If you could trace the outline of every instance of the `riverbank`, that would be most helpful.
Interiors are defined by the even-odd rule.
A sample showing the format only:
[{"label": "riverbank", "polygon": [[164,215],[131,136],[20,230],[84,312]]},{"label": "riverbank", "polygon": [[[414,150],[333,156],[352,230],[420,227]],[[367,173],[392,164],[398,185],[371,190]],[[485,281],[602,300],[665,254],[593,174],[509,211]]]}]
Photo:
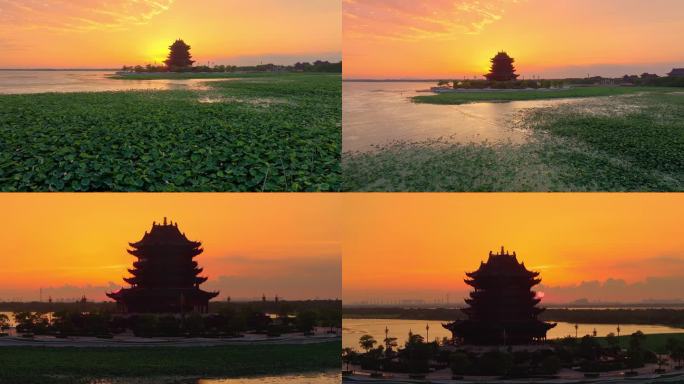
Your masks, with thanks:
[{"label": "riverbank", "polygon": [[445,91],[435,95],[419,96],[412,97],[413,102],[422,103],[446,105],[456,105],[477,102],[506,102],[511,101],[534,100],[598,97],[627,95],[648,92],[662,93],[683,90],[679,88],[655,87],[638,87],[633,86],[621,87],[595,86],[597,87],[573,87],[558,89],[530,89],[508,90],[487,89],[487,90],[456,89]]},{"label": "riverbank", "polygon": [[[557,321],[575,323],[628,324],[661,325],[684,329],[684,308],[654,307],[648,308],[629,307],[621,308],[561,308],[547,307],[545,311],[540,314],[540,319],[544,321]],[[463,311],[459,308],[414,308],[392,307],[343,307],[343,319],[385,319],[418,320],[451,321],[465,319]]]},{"label": "riverbank", "polygon": [[[398,141],[366,152],[347,152],[343,157],[343,189],[350,191],[651,191],[684,191],[684,159],[680,156],[684,151],[684,92],[663,92],[636,93],[621,96],[588,98],[579,102],[525,110],[510,121],[510,130],[529,132],[529,138],[524,143],[500,142],[460,143],[444,138],[407,142]],[[452,93],[427,97],[451,97]],[[624,88],[633,93],[637,88]]]},{"label": "riverbank", "polygon": [[0,359],[3,363],[3,368],[0,372],[0,383],[39,383],[46,382],[71,383],[86,383],[96,379],[105,379],[109,377],[222,377],[232,377],[329,370],[340,368],[339,341],[313,344],[291,345],[251,345],[177,348],[171,347],[143,348],[44,348],[0,347]]},{"label": "riverbank", "polygon": [[29,338],[21,336],[10,336],[0,337],[0,347],[31,347],[72,348],[88,348],[92,347],[105,348],[150,347],[206,347],[236,345],[288,345],[311,344],[332,342],[340,340],[339,329],[337,334],[327,334],[325,329],[311,336],[300,333],[284,334],[280,336],[270,337],[264,334],[246,334],[241,337],[231,338],[214,338],[196,337],[192,338],[178,337],[157,337],[153,338],[137,337],[130,335],[117,335],[110,338],[105,338],[78,336],[74,336],[63,338],[37,335]]},{"label": "riverbank", "polygon": [[[123,80],[153,80],[157,79],[161,80],[176,79],[229,79],[234,78],[238,79],[245,78],[282,78],[290,76],[298,77],[302,73],[286,72],[155,72],[151,72],[147,73],[143,72],[116,72],[108,78]],[[306,75],[317,76],[315,75],[329,76],[329,73],[306,73]]]},{"label": "riverbank", "polygon": [[0,95],[0,191],[335,191],[340,189],[341,119],[341,75],[286,74],[269,76],[267,81],[248,79],[205,82],[197,89],[165,91],[137,91]]},{"label": "riverbank", "polygon": [[[628,381],[640,383],[684,383],[684,372],[676,371],[663,374],[654,374],[655,365],[649,365],[636,371],[638,375],[626,377],[624,371],[614,372],[607,372],[600,374],[598,378],[584,378],[583,374],[567,369],[563,370],[553,377],[545,378],[535,378],[527,381],[540,384],[597,384],[623,382]],[[422,380],[411,379],[408,374],[394,373],[387,374],[385,378],[370,378],[370,372],[356,372],[352,375],[343,376],[342,383],[381,383],[404,384],[427,383],[439,384],[456,383],[486,383],[517,384],[527,382],[520,379],[507,379],[494,376],[483,377],[473,376],[465,376],[454,381],[450,370],[442,370],[428,375]]]}]

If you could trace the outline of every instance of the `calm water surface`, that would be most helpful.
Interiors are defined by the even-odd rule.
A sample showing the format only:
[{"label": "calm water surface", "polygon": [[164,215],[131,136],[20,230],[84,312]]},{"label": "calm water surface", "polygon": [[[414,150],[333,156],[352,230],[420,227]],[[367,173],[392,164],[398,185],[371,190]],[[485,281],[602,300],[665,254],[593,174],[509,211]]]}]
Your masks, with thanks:
[{"label": "calm water surface", "polygon": [[107,77],[114,74],[114,71],[0,71],[0,94],[22,94],[52,92],[89,92],[135,90],[151,90],[202,89],[201,83],[209,81],[226,80],[224,79],[184,79],[126,80],[118,80]]},{"label": "calm water surface", "polygon": [[[383,319],[343,319],[343,337],[342,341],[343,347],[359,349],[358,339],[365,334],[370,334],[380,343],[385,337],[385,327],[389,329],[389,336],[397,337],[399,345],[404,345],[409,331],[426,337],[426,325],[429,325],[429,337],[431,341],[435,338],[451,337],[451,333],[442,327],[442,322],[438,321]],[[628,335],[639,330],[646,334],[663,333],[684,333],[684,329],[657,325],[640,325],[620,324],[621,335]],[[591,334],[596,330],[598,336],[606,336],[609,332],[617,333],[615,324],[579,324],[578,335],[581,336]],[[552,328],[547,334],[547,338],[560,338],[575,334],[574,324],[562,322],[558,322],[556,327]]]},{"label": "calm water surface", "polygon": [[322,372],[265,376],[259,376],[247,378],[213,379],[187,380],[175,378],[139,378],[113,379],[97,380],[90,384],[123,384],[127,383],[144,384],[164,384],[168,383],[181,384],[287,384],[291,383],[312,384],[339,384],[341,381],[341,375],[339,371],[331,371],[327,372]]},{"label": "calm water surface", "polygon": [[291,383],[314,384],[339,384],[341,381],[341,375],[339,371],[334,372],[319,373],[273,376],[237,379],[203,379],[198,381],[197,384],[287,384]]},{"label": "calm water surface", "polygon": [[365,151],[397,141],[406,141],[411,142],[442,138],[452,142],[470,143],[491,142],[523,143],[529,135],[527,131],[514,126],[516,115],[519,111],[531,108],[575,102],[580,99],[565,99],[522,101],[503,103],[476,103],[460,105],[436,105],[411,103],[410,98],[414,96],[433,94],[422,92],[437,84],[430,82],[343,82],[343,151]]}]

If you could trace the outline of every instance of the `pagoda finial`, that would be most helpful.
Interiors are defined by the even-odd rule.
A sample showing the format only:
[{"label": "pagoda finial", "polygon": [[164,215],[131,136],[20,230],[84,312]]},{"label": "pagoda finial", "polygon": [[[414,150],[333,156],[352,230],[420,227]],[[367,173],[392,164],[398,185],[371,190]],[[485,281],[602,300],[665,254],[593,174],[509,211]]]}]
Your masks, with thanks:
[{"label": "pagoda finial", "polygon": [[167,224],[167,219],[165,216],[164,219],[163,225],[166,226]]},{"label": "pagoda finial", "polygon": [[502,244],[501,249],[501,255],[504,255],[504,247]]}]

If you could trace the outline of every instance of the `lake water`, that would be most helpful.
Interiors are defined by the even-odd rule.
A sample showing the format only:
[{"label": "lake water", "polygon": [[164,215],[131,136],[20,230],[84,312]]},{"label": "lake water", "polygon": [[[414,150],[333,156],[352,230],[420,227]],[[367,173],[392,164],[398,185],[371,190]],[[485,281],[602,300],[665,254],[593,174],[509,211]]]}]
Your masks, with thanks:
[{"label": "lake water", "polygon": [[[409,331],[426,337],[426,325],[429,325],[429,340],[440,339],[444,337],[451,338],[451,333],[442,327],[443,322],[439,321],[380,319],[343,319],[343,336],[342,341],[343,347],[350,347],[360,351],[358,340],[363,334],[370,334],[380,343],[385,337],[385,327],[389,329],[389,336],[396,337],[400,347],[406,341]],[[640,325],[620,324],[620,335],[629,335],[639,330],[646,334],[665,333],[684,333],[684,329],[657,325]],[[578,336],[592,334],[595,328],[598,336],[605,336],[611,332],[617,334],[616,325],[608,324],[578,324]],[[547,332],[547,338],[552,339],[575,335],[574,324],[558,322],[556,326]]]},{"label": "lake water", "polygon": [[465,143],[500,142],[523,143],[528,136],[528,131],[515,126],[516,115],[521,111],[527,109],[576,102],[580,99],[566,99],[519,101],[504,103],[477,103],[458,105],[442,105],[418,104],[410,101],[410,97],[431,94],[422,92],[435,86],[435,82],[343,82],[343,148],[344,152],[373,150],[374,146],[382,146],[397,141],[414,142],[442,138],[448,141]]},{"label": "lake water", "polygon": [[23,94],[53,92],[87,92],[110,91],[139,90],[151,90],[202,89],[201,84],[208,81],[226,80],[224,79],[166,79],[144,80],[118,80],[109,78],[115,71],[0,71],[0,94]]},{"label": "lake water", "polygon": [[288,384],[292,383],[311,384],[339,384],[341,381],[341,373],[338,371],[330,371],[326,372],[320,372],[293,374],[258,376],[246,378],[212,379],[207,379],[191,380],[175,378],[144,378],[106,379],[93,381],[92,384],[122,384],[126,383],[149,384],[164,384],[168,383],[181,384]]},{"label": "lake water", "polygon": [[334,372],[318,373],[272,376],[250,378],[220,379],[204,379],[197,381],[197,384],[288,384],[292,383],[311,384],[339,384],[341,381],[341,375],[339,371]]}]

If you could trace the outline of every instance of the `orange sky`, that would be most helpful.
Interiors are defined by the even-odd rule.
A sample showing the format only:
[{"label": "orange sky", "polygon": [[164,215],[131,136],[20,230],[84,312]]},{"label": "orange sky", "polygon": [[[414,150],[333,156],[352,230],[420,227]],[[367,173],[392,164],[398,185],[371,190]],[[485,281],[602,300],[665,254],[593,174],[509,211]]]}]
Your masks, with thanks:
[{"label": "orange sky", "polygon": [[169,45],[177,38],[182,38],[192,46],[193,55],[202,65],[209,61],[219,64],[257,64],[262,61],[289,64],[302,60],[328,59],[339,60],[341,47],[341,4],[339,0],[200,0],[113,0],[103,1],[81,0],[0,0],[0,68],[25,67],[77,68],[96,67],[117,68],[123,65],[145,64],[164,61]]},{"label": "orange sky", "polygon": [[480,76],[488,72],[490,58],[500,50],[505,50],[516,59],[518,72],[524,76],[565,77],[583,77],[587,75],[620,76],[629,73],[655,72],[663,75],[675,66],[684,67],[684,51],[679,49],[684,31],[684,2],[680,0],[464,0],[343,0],[343,47],[345,62],[345,78],[408,78]]},{"label": "orange sky", "polygon": [[0,274],[0,300],[20,299],[37,300],[42,286],[45,300],[51,294],[55,299],[79,297],[83,293],[94,299],[104,299],[104,289],[115,289],[124,284],[123,279],[135,258],[127,253],[128,242],[138,241],[151,227],[153,221],[162,221],[164,216],[176,222],[189,239],[202,242],[205,252],[196,258],[209,280],[202,286],[207,290],[221,290],[220,300],[229,295],[235,299],[260,297],[262,293],[293,299],[302,298],[340,298],[340,204],[336,196],[328,194],[118,194],[10,194],[0,194],[3,222],[0,228],[0,254],[4,255]]},{"label": "orange sky", "polygon": [[447,292],[453,302],[459,300],[469,288],[463,283],[464,272],[476,270],[481,261],[485,261],[490,250],[497,251],[501,245],[517,253],[519,260],[531,269],[541,272],[546,300],[552,302],[565,302],[578,299],[633,301],[648,299],[684,299],[684,231],[681,226],[684,215],[684,194],[581,194],[354,194],[345,199],[343,258],[343,299],[349,304],[370,300],[422,299],[426,300],[445,299]]}]

